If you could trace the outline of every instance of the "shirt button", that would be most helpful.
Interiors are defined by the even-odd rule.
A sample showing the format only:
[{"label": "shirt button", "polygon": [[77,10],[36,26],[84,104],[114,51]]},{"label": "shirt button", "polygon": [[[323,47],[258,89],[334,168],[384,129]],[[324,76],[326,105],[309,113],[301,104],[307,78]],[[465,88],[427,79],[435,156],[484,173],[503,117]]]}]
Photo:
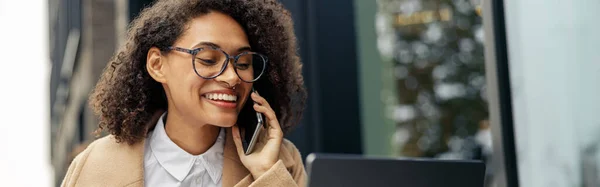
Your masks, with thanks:
[{"label": "shirt button", "polygon": [[177,186],[181,186],[181,182],[179,182],[178,181]]},{"label": "shirt button", "polygon": [[198,177],[196,181],[198,184],[201,184],[202,180],[201,181],[201,177]]}]

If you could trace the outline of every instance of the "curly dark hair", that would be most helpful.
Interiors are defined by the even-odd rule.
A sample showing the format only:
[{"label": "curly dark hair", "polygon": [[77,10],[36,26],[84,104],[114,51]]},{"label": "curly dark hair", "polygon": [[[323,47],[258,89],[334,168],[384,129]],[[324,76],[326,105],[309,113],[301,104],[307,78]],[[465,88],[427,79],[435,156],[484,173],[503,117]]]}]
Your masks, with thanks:
[{"label": "curly dark hair", "polygon": [[125,45],[121,47],[109,62],[95,88],[90,95],[90,105],[95,113],[100,118],[98,132],[105,130],[114,135],[117,141],[133,144],[145,138],[147,133],[149,120],[155,112],[167,109],[167,102],[163,87],[150,76],[145,68],[146,64],[147,53],[151,47],[156,47],[164,51],[175,42],[186,29],[188,23],[191,19],[216,11],[229,15],[237,21],[245,31],[253,50],[267,56],[269,60],[265,75],[253,85],[270,104],[278,117],[284,133],[298,123],[302,115],[306,98],[306,93],[302,73],[302,66],[297,51],[296,37],[293,31],[293,24],[290,13],[276,0],[159,0],[149,7],[145,8],[135,20],[130,25]]}]

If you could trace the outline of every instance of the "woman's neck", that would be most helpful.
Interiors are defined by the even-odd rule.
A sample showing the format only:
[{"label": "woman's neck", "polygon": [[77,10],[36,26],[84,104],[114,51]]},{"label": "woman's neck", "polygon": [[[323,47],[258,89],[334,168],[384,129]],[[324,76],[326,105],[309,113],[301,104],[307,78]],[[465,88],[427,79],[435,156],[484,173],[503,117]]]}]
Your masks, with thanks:
[{"label": "woman's neck", "polygon": [[167,135],[174,143],[185,151],[193,155],[199,155],[207,151],[215,142],[219,133],[220,128],[216,126],[204,124],[191,124],[190,122],[186,122],[183,118],[173,113],[168,113],[165,128]]}]

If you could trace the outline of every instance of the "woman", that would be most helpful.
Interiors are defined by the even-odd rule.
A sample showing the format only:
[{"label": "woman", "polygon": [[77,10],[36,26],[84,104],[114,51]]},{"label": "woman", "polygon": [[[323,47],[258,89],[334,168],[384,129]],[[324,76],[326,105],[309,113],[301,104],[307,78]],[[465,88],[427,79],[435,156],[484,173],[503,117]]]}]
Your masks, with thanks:
[{"label": "woman", "polygon": [[[74,159],[63,181],[63,186],[304,186],[306,176],[299,152],[291,142],[283,139],[283,133],[295,124],[301,116],[306,98],[290,13],[274,0],[160,0],[152,6],[144,10],[130,27],[127,41],[110,62],[90,97],[91,106],[100,118],[99,130],[106,130],[110,135],[95,141]],[[256,122],[256,112],[263,113],[267,127],[251,154],[244,154],[240,136],[240,125]]]}]

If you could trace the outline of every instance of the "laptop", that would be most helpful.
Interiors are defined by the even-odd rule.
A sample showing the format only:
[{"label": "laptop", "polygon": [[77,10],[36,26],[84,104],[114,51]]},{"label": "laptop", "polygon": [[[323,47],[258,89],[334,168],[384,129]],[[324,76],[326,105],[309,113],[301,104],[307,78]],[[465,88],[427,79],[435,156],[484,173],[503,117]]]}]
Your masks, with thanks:
[{"label": "laptop", "polygon": [[355,155],[315,154],[314,153],[307,156],[306,162],[308,175],[308,187],[329,187],[333,186],[356,187],[394,187],[398,186],[407,187],[481,187],[484,185],[485,165],[482,161],[456,160],[457,161],[446,160],[418,159],[373,158]]}]

